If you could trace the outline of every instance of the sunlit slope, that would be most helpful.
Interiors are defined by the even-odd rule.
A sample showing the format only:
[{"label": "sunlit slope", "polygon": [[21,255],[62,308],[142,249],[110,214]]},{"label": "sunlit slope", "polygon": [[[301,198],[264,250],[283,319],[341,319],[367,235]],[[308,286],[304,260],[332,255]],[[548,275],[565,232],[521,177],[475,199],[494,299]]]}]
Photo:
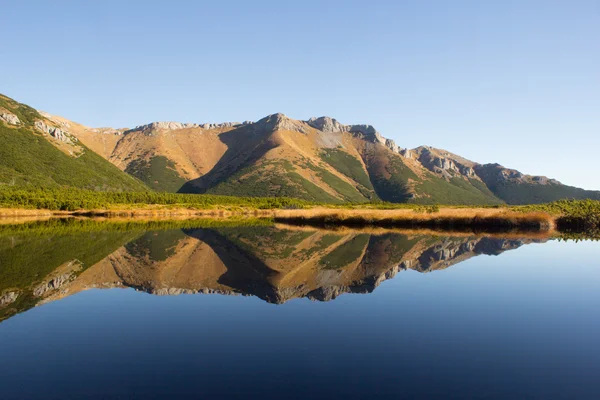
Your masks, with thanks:
[{"label": "sunlit slope", "polygon": [[68,132],[67,128],[49,120],[30,107],[16,102],[4,96],[0,96],[0,114],[10,117],[0,120],[0,185],[20,187],[44,187],[67,186],[97,190],[138,191],[144,191],[148,188],[138,180],[123,172],[84,145]]}]

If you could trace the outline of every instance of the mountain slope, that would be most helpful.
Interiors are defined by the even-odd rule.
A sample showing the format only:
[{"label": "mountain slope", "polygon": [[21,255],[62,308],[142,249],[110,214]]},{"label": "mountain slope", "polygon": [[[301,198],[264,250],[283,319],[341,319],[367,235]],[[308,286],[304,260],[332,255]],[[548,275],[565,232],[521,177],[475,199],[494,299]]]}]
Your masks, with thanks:
[{"label": "mountain slope", "polygon": [[142,183],[123,172],[97,154],[90,150],[75,137],[67,132],[66,128],[50,121],[35,110],[6,97],[0,95],[0,185],[48,187],[61,185],[98,190],[144,191],[148,189]]},{"label": "mountain slope", "polygon": [[326,203],[365,202],[380,200],[399,203],[446,204],[523,204],[547,202],[565,198],[585,198],[600,199],[600,193],[567,186],[546,177],[531,176],[494,164],[480,164],[444,150],[426,146],[410,149],[399,148],[392,140],[386,139],[371,125],[345,125],[330,117],[311,118],[305,121],[292,119],[282,114],[273,114],[255,122],[211,124],[155,122],[130,129],[90,128],[62,118],[43,113],[0,96],[0,157],[0,182],[5,184],[47,186],[59,184],[102,190],[146,190],[146,186],[159,191],[193,193],[207,193],[240,196],[285,196]]},{"label": "mountain slope", "polygon": [[426,146],[422,146],[412,151],[422,165],[439,176],[451,181],[459,177],[467,179],[474,185],[481,186],[483,191],[487,191],[508,204],[528,204],[550,202],[562,199],[593,199],[600,200],[600,191],[590,191],[562,184],[556,180],[541,176],[535,176],[527,175],[513,169],[506,168],[498,164],[479,164],[463,158],[444,150]]}]

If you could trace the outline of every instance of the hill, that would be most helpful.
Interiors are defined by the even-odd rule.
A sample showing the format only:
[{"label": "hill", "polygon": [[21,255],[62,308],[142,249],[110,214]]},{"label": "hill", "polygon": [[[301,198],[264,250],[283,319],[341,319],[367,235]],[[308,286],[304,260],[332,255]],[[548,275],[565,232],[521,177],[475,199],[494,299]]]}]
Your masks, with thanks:
[{"label": "hill", "polygon": [[[1,132],[13,132],[19,128],[44,137],[46,142],[35,142],[36,136],[26,135],[29,141],[5,146],[5,154],[25,155],[25,159],[17,169],[4,166],[0,173],[5,182],[17,181],[45,185],[56,183],[103,190],[141,190],[140,181],[156,191],[262,197],[289,197],[328,203],[383,201],[399,203],[441,204],[524,204],[548,202],[566,198],[585,199],[600,199],[600,192],[571,187],[543,176],[531,176],[494,164],[479,164],[444,150],[426,146],[410,149],[400,148],[394,141],[384,138],[372,125],[345,125],[330,117],[312,118],[306,121],[296,120],[281,114],[273,114],[255,122],[198,123],[155,122],[130,129],[90,128],[62,118],[44,114],[2,96],[5,106],[0,105]],[[47,177],[38,173],[41,167],[26,173],[24,167],[37,152],[45,152],[67,155],[65,169],[74,173]],[[20,126],[12,126],[10,114],[25,122]],[[70,167],[74,160],[83,168]],[[109,165],[106,161],[112,163],[126,175]],[[14,137],[3,141],[10,143],[15,142]],[[20,146],[26,151],[16,151]]]},{"label": "hill", "polygon": [[0,95],[0,186],[4,185],[20,187],[51,187],[66,186],[107,191],[144,191],[148,190],[142,183],[121,171],[109,162],[88,148],[76,137],[67,131],[68,126],[55,123],[32,108]]}]

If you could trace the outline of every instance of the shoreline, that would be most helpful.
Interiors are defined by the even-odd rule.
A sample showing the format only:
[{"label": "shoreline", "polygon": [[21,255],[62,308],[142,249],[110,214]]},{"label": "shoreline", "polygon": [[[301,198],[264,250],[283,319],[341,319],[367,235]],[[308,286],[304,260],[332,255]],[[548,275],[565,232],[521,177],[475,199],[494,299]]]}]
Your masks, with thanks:
[{"label": "shoreline", "polygon": [[60,218],[82,218],[113,220],[117,219],[146,220],[210,218],[221,219],[240,217],[271,218],[277,223],[284,223],[290,225],[302,225],[324,227],[328,226],[398,228],[417,228],[467,230],[482,228],[486,230],[504,230],[515,229],[533,231],[553,231],[556,227],[559,216],[537,211],[530,212],[516,211],[505,208],[464,208],[443,207],[433,212],[420,209],[347,209],[320,207],[304,209],[259,209],[234,207],[207,209],[183,208],[161,207],[64,211],[37,209],[0,208],[0,223],[4,223]]}]

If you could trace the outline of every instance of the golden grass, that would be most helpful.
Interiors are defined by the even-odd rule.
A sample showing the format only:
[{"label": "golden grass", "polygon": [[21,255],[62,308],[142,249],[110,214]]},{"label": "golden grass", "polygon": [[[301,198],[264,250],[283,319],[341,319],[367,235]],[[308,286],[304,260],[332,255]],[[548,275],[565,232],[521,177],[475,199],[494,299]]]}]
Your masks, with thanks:
[{"label": "golden grass", "polygon": [[485,237],[500,239],[525,239],[546,240],[560,237],[557,232],[553,230],[535,231],[521,231],[517,230],[505,232],[470,232],[451,230],[449,229],[442,232],[438,229],[422,228],[405,228],[383,227],[371,226],[353,227],[332,225],[328,226],[293,225],[280,222],[275,224],[276,229],[306,232],[319,232],[343,235],[356,234],[368,234],[376,236],[388,234],[397,234],[411,237],[418,236],[438,236],[462,238],[476,237],[480,238]]},{"label": "golden grass", "polygon": [[408,209],[388,210],[372,210],[315,208],[306,210],[274,210],[274,221],[300,225],[311,225],[324,226],[331,225],[354,226],[367,226],[413,228],[452,229],[459,231],[479,229],[484,230],[498,230],[505,231],[513,229],[537,231],[552,231],[555,226],[555,217],[545,212],[533,212],[527,213],[512,211],[505,209],[477,208],[442,208],[436,212],[420,212]]}]

